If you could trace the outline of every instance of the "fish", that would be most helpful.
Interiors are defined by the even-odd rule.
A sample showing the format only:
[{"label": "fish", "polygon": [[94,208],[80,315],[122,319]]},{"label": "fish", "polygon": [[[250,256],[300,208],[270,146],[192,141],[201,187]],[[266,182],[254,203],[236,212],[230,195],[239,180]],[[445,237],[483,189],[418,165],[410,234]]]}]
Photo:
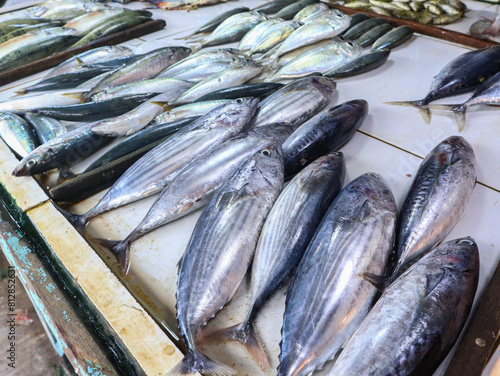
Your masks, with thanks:
[{"label": "fish", "polygon": [[428,105],[428,110],[445,110],[453,112],[459,132],[464,130],[466,123],[466,113],[469,107],[483,104],[488,105],[500,105],[500,72],[497,72],[480,84],[480,85],[474,92],[472,96],[468,98],[465,102],[458,104],[432,105]]},{"label": "fish", "polygon": [[262,37],[262,33],[267,31],[266,30],[270,27],[277,24],[282,24],[286,21],[279,19],[274,18],[272,19],[264,20],[255,26],[244,35],[241,39],[237,47],[237,50],[242,51],[246,51],[251,50],[253,46],[257,43],[256,41],[262,42],[266,37]]},{"label": "fish", "polygon": [[334,68],[324,73],[323,76],[335,79],[336,78],[349,77],[370,71],[383,65],[388,60],[390,53],[390,49],[377,49],[353,58]]},{"label": "fish", "polygon": [[196,84],[186,91],[176,99],[171,101],[171,104],[177,105],[191,102],[211,92],[225,88],[231,87],[236,85],[243,84],[258,75],[262,70],[262,66],[254,61],[246,59],[237,64],[229,67],[220,72],[210,76]]},{"label": "fish", "polygon": [[470,236],[446,242],[434,249],[413,265],[388,287],[360,325],[354,332],[328,374],[329,376],[368,375],[374,376],[391,375],[432,375],[455,343],[469,315],[477,288],[480,262],[477,244]]},{"label": "fish", "polygon": [[362,54],[362,47],[356,43],[339,40],[310,50],[297,57],[281,67],[272,75],[266,78],[266,82],[270,82],[296,78],[305,77],[314,73],[323,73],[332,69]]},{"label": "fish", "polygon": [[254,327],[254,323],[261,309],[276,291],[290,278],[299,263],[306,248],[324,214],[333,200],[341,190],[345,174],[345,161],[342,153],[331,153],[318,158],[293,178],[280,194],[266,219],[259,238],[251,268],[250,289],[251,293],[250,306],[244,321],[237,325],[214,332],[205,336],[203,342],[228,339],[240,342],[251,355],[256,359],[263,370],[269,370],[269,363],[265,351],[259,342]]},{"label": "fish", "polygon": [[431,102],[443,98],[471,91],[475,89],[485,80],[498,71],[497,67],[500,63],[500,45],[494,46],[467,52],[456,57],[446,64],[433,79],[430,90],[424,98],[416,101],[408,101],[386,102],[389,104],[395,105],[416,107],[426,122],[430,122],[430,111],[426,106]]},{"label": "fish", "polygon": [[404,25],[393,29],[384,35],[374,42],[370,51],[374,51],[384,49],[391,49],[396,47],[402,44],[408,40],[412,37],[414,32],[412,28],[406,25]]},{"label": "fish", "polygon": [[370,17],[363,13],[356,13],[352,15],[351,14],[351,19],[349,25],[349,27],[340,34],[338,35],[343,37],[347,31],[348,31],[353,27],[358,24],[370,18]]},{"label": "fish", "polygon": [[239,13],[248,12],[250,9],[246,7],[236,7],[229,10],[213,18],[201,26],[196,30],[192,33],[187,36],[179,39],[188,39],[197,34],[206,33],[214,31],[223,21],[232,16]]},{"label": "fish", "polygon": [[90,102],[56,106],[41,107],[30,109],[33,114],[51,117],[60,120],[76,122],[85,122],[102,120],[110,117],[119,116],[130,111],[146,101],[152,98],[154,94],[142,94],[106,99],[96,102]]},{"label": "fish", "polygon": [[223,99],[236,99],[243,96],[250,97],[260,97],[265,96],[276,91],[285,85],[278,83],[248,83],[246,84],[238,85],[214,91],[207,94],[195,100],[194,102],[200,102],[212,100]]},{"label": "fish", "polygon": [[6,112],[0,112],[0,136],[7,146],[19,157],[23,158],[34,150],[39,145],[37,138],[30,125],[21,117],[12,113]]},{"label": "fish", "polygon": [[301,22],[293,20],[278,23],[269,27],[261,33],[260,32],[259,38],[256,39],[253,45],[251,45],[248,51],[243,54],[246,56],[251,56],[255,54],[259,54],[267,52],[282,42],[295,30],[303,25]]},{"label": "fish", "polygon": [[393,29],[391,25],[387,24],[383,24],[377,26],[361,35],[355,42],[362,47],[368,47],[372,45],[376,40],[382,37]]},{"label": "fish", "polygon": [[313,16],[322,12],[330,9],[326,4],[322,3],[315,3],[307,6],[301,10],[297,13],[295,15],[292,19],[302,22],[306,22],[309,17]]},{"label": "fish", "polygon": [[257,11],[261,13],[268,14],[273,14],[278,12],[285,7],[292,4],[297,2],[297,0],[273,0],[275,1],[270,1],[263,4],[252,9],[253,11]]},{"label": "fish", "polygon": [[235,136],[247,125],[256,109],[259,100],[253,99],[239,99],[218,107],[196,120],[150,151],[130,167],[95,206],[83,215],[73,215],[66,213],[67,217],[79,232],[83,233],[86,224],[94,217],[110,210],[152,195],[159,192],[174,179],[181,169],[230,138]]},{"label": "fish", "polygon": [[180,170],[160,194],[140,224],[122,241],[108,241],[100,243],[107,246],[115,256],[123,271],[127,274],[130,264],[129,258],[130,244],[136,239],[143,236],[157,228],[184,216],[204,206],[219,189],[224,182],[237,170],[240,165],[257,151],[267,146],[271,142],[279,146],[290,133],[292,127],[287,123],[275,124],[244,132],[224,142],[217,147],[193,160],[191,153],[190,156],[192,161]]},{"label": "fish", "polygon": [[32,32],[36,32],[40,30],[49,28],[54,27],[62,26],[64,22],[56,21],[49,21],[51,22],[40,23],[19,28],[17,28],[9,33],[5,34],[0,37],[0,44],[5,42],[16,37],[24,35]]},{"label": "fish", "polygon": [[205,374],[218,375],[226,375],[237,374],[231,368],[207,357],[197,347],[196,338],[202,328],[233,296],[243,280],[251,261],[262,225],[283,186],[283,159],[280,148],[272,144],[266,145],[247,161],[224,183],[205,208],[197,222],[185,253],[180,263],[177,292],[177,318],[182,338],[188,349],[187,355],[166,375],[190,374],[197,371]]},{"label": "fish", "polygon": [[156,77],[161,72],[170,66],[186,57],[191,53],[191,49],[186,47],[164,47],[149,52],[141,56],[129,63],[119,68],[100,82],[91,90],[87,94],[88,99],[96,93],[103,90],[140,80],[144,80]]},{"label": "fish", "polygon": [[345,40],[354,40],[358,39],[361,35],[375,27],[379,25],[388,23],[382,18],[376,17],[374,18],[370,18],[363,21],[349,28],[341,37]]},{"label": "fish", "polygon": [[248,12],[238,13],[228,18],[219,25],[208,37],[204,39],[198,47],[198,49],[210,46],[237,41],[239,40],[249,31],[255,26],[261,22],[265,21],[268,17],[258,12],[250,11]]},{"label": "fish", "polygon": [[288,178],[294,175],[310,163],[321,156],[335,151],[351,139],[362,124],[368,113],[368,103],[364,100],[358,99],[345,102],[336,106],[333,106],[319,114],[313,117],[296,129],[282,145],[285,163],[285,176]]},{"label": "fish", "polygon": [[88,156],[92,154],[110,142],[112,138],[100,136],[96,135],[90,131],[91,124],[87,124],[56,137],[45,143],[39,146],[23,158],[15,168],[11,174],[15,176],[27,176],[42,173],[57,168],[65,169],[79,162]]},{"label": "fish", "polygon": [[148,126],[154,126],[183,118],[195,116],[202,116],[206,114],[210,111],[230,101],[225,99],[221,99],[217,100],[213,100],[200,102],[195,102],[181,106],[172,108],[171,110],[167,110],[154,118]]},{"label": "fish", "polygon": [[177,94],[179,96],[194,85],[193,83],[173,78],[152,78],[154,79],[143,80],[107,89],[97,93],[92,96],[92,101],[99,101],[116,97],[152,93],[160,94],[166,92],[172,92],[174,98]]},{"label": "fish", "polygon": [[[271,61],[271,67],[274,69],[278,68],[286,64],[295,58],[313,49],[333,43],[337,41],[336,37],[329,39],[325,39],[303,47],[298,48],[283,55],[276,60]],[[267,53],[274,51],[272,50]],[[257,59],[260,61],[261,59]]]},{"label": "fish", "polygon": [[275,60],[286,53],[301,47],[312,44],[321,40],[331,38],[338,35],[348,27],[351,17],[340,12],[335,12],[330,17],[322,19],[317,22],[305,24],[292,32],[285,41],[281,44],[277,50],[270,58],[271,60]]},{"label": "fish", "polygon": [[300,11],[306,7],[317,2],[316,0],[301,0],[293,3],[284,7],[276,13],[273,17],[277,18],[281,18],[287,20],[291,19]]},{"label": "fish", "polygon": [[146,22],[150,20],[152,14],[148,11],[143,11],[139,10],[137,11],[129,11],[117,14],[102,21],[75,43],[71,46],[74,48],[85,45],[93,41],[118,32]]},{"label": "fish", "polygon": [[202,81],[215,74],[219,73],[228,68],[242,64],[242,60],[238,57],[233,57],[225,58],[226,57],[218,59],[209,59],[195,67],[186,69],[177,73],[171,74],[162,74],[161,77],[166,77],[179,79],[188,81],[193,83],[193,85]]},{"label": "fish", "polygon": [[63,91],[55,91],[57,92],[41,93],[13,98],[0,102],[0,111],[23,112],[28,111],[32,111],[35,109],[52,105],[56,106],[59,105],[70,105],[80,103],[82,102],[81,93],[70,93]]},{"label": "fish", "polygon": [[392,250],[395,234],[397,206],[390,188],[380,175],[370,172],[358,177],[346,185],[331,204],[308,245],[289,286],[286,299],[282,335],[280,361],[278,369],[278,376],[305,376],[320,368],[329,360],[333,359],[372,307],[378,291],[373,285],[362,277],[363,273],[380,274],[384,272]]},{"label": "fish", "polygon": [[463,214],[468,201],[474,189],[477,180],[474,150],[465,138],[458,136],[451,136],[441,142],[429,152],[419,168],[411,185],[401,208],[398,223],[397,237],[391,277],[391,281],[409,265],[428,252],[442,241],[461,218]]},{"label": "fish", "polygon": [[103,46],[83,52],[62,62],[47,73],[40,82],[46,79],[66,73],[81,67],[82,63],[87,65],[92,64],[99,63],[116,58],[132,56],[133,52],[129,47],[123,46]]},{"label": "fish", "polygon": [[64,20],[69,21],[83,14],[100,10],[109,9],[108,5],[95,2],[64,2],[56,7],[49,9],[41,15],[42,18],[51,19]]},{"label": "fish", "polygon": [[74,29],[78,31],[79,35],[83,36],[89,32],[101,22],[115,15],[123,13],[127,11],[125,8],[118,7],[114,7],[108,9],[95,11],[95,12],[86,13],[78,17],[76,17],[63,26]]},{"label": "fish", "polygon": [[318,113],[330,103],[335,93],[336,88],[336,84],[333,80],[322,77],[305,77],[291,82],[269,96],[259,104],[259,108],[257,114],[252,123],[252,127],[258,127],[268,124],[278,122],[288,122],[296,128],[301,124]]},{"label": "fish", "polygon": [[170,1],[166,1],[148,0],[148,2],[154,3],[156,7],[162,9],[171,10],[186,9],[190,9],[195,8],[201,5],[210,5],[228,1],[229,0],[190,0]]},{"label": "fish", "polygon": [[89,165],[84,171],[85,173],[112,162],[147,145],[156,144],[155,146],[162,142],[168,137],[200,117],[195,116],[166,123],[157,125],[153,127],[148,127],[121,141]]},{"label": "fish", "polygon": [[36,115],[27,111],[24,115],[24,117],[29,123],[33,128],[36,134],[39,141],[39,144],[43,144],[58,136],[59,136],[67,132],[67,128],[59,121],[55,119],[49,117]]}]

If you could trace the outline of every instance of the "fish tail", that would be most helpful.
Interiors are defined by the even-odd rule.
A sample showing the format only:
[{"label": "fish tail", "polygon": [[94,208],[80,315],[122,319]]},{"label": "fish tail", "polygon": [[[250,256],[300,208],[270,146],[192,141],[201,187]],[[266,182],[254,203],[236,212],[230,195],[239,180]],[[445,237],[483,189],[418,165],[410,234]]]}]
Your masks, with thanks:
[{"label": "fish tail", "polygon": [[130,250],[130,240],[127,238],[123,240],[114,240],[110,239],[96,238],[95,241],[101,246],[105,248],[110,250],[116,258],[117,262],[121,269],[127,275],[130,267],[129,248]]},{"label": "fish tail", "polygon": [[192,48],[192,51],[193,53],[198,51],[204,47],[204,45],[205,44],[201,43],[200,44]]},{"label": "fish tail", "polygon": [[86,214],[79,215],[77,214],[73,214],[67,211],[56,205],[56,207],[59,211],[75,228],[83,237],[84,233],[86,224],[87,226],[88,220]]},{"label": "fish tail", "polygon": [[201,343],[216,341],[238,341],[252,357],[256,360],[263,371],[267,371],[270,369],[270,365],[268,357],[264,348],[259,341],[254,328],[252,324],[248,322],[243,322],[243,323],[230,327],[222,329],[207,335],[201,339]]},{"label": "fish tail", "polygon": [[179,363],[176,364],[172,369],[167,372],[166,376],[176,376],[194,373],[197,371],[204,375],[215,376],[228,376],[235,375],[237,372],[230,367],[209,358],[203,354],[195,350],[190,350]]},{"label": "fish tail", "polygon": [[453,111],[459,132],[461,132],[464,130],[466,122],[466,112],[467,108],[465,105],[461,104],[451,104],[449,105],[429,105],[428,108],[438,110]]},{"label": "fish tail", "polygon": [[419,100],[415,101],[402,101],[386,102],[386,104],[404,106],[408,106],[417,108],[422,117],[426,123],[429,123],[431,119],[431,114],[426,102],[422,100]]}]

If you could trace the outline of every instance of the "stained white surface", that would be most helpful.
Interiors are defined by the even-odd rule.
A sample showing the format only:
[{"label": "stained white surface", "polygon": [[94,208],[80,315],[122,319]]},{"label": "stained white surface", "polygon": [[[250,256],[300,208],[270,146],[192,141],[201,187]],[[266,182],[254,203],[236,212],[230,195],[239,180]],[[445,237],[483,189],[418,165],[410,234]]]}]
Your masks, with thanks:
[{"label": "stained white surface", "polygon": [[[387,101],[422,99],[426,95],[433,77],[453,58],[470,49],[415,34],[412,40],[393,50],[388,62],[381,68],[359,76],[338,80],[337,103],[355,99],[366,99],[370,107],[368,117],[355,137],[341,149],[345,154],[347,166],[346,183],[365,172],[372,171],[379,173],[387,180],[400,206],[423,157],[443,139],[458,134],[452,115],[435,114],[430,124],[425,124],[416,109],[387,105]],[[466,130],[460,134],[471,143],[476,153],[478,172],[478,183],[463,216],[446,240],[469,235],[478,242],[481,258],[481,272],[477,300],[500,259],[500,243],[497,229],[500,214],[500,109],[479,107],[469,109]],[[159,229],[133,243],[131,254],[131,275],[165,316],[175,314],[176,265],[186,246],[200,211]],[[164,46],[186,44],[176,38],[186,35],[216,15],[232,7],[245,6],[254,7],[265,2],[260,0],[229,2],[188,12],[153,10],[155,18],[164,18],[167,22],[167,29],[124,43],[142,52]],[[90,235],[120,239],[126,236],[144,216],[156,197],[152,197],[105,214],[93,220],[88,229]],[[261,313],[257,321],[257,330],[261,335],[271,360],[272,369],[266,375],[273,375],[278,364],[280,334],[284,304],[283,288],[271,300]],[[240,375],[264,375],[252,359],[235,343],[205,347],[207,354],[238,369]],[[245,317],[248,298],[247,284],[244,282],[237,295],[208,325],[210,330],[239,323]],[[478,2],[466,2],[470,10],[462,21],[448,27],[465,33],[469,26],[481,16],[493,18],[499,6]],[[9,98],[15,90],[37,77],[43,77],[42,73],[0,89],[0,101]],[[72,210],[81,213],[89,209],[103,196],[102,192],[75,206]],[[461,103],[469,95],[460,95],[437,103]],[[126,7],[137,8],[148,6],[143,3],[130,3]],[[436,374],[443,375],[444,365]],[[315,374],[324,376],[326,369]]]}]

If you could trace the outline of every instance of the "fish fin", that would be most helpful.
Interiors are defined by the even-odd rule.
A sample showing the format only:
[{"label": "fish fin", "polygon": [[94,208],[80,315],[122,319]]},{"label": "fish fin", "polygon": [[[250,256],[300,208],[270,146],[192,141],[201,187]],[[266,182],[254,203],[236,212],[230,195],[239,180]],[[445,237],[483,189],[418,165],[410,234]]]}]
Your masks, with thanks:
[{"label": "fish fin", "polygon": [[430,123],[431,118],[431,114],[429,109],[425,102],[422,100],[419,100],[415,101],[401,101],[385,102],[386,104],[403,106],[407,106],[414,107],[418,109],[422,117],[426,123]]},{"label": "fish fin", "polygon": [[230,367],[219,362],[213,360],[196,350],[190,350],[183,358],[180,362],[179,362],[170,370],[166,374],[166,376],[176,376],[194,373],[197,371],[204,375],[215,376],[228,376],[235,375],[237,372]]},{"label": "fish fin", "polygon": [[166,112],[170,112],[174,107],[170,102],[154,101],[152,101],[151,104],[157,105],[163,107],[164,111]]},{"label": "fish fin", "polygon": [[83,237],[84,235],[85,228],[88,222],[88,220],[85,214],[81,215],[75,214],[73,214],[63,209],[57,205],[54,206],[59,210],[59,211],[74,227]]},{"label": "fish fin", "polygon": [[198,51],[204,47],[204,46],[202,43],[192,48],[192,51],[193,53]]},{"label": "fish fin", "polygon": [[70,170],[72,169],[68,166],[64,166],[59,168],[60,176],[60,178],[64,179],[68,179],[76,177],[78,175],[74,172]]},{"label": "fish fin", "polygon": [[324,75],[320,72],[314,72],[307,74],[308,75],[302,77],[302,78],[307,77],[313,77],[322,76]]},{"label": "fish fin", "polygon": [[100,124],[102,125],[95,125],[91,127],[90,126],[90,131],[95,134],[97,135],[109,137],[116,137],[125,136],[130,130],[130,128],[125,126],[114,126],[114,127],[104,124]]},{"label": "fish fin", "polygon": [[76,57],[75,56],[75,60],[79,68],[80,67],[85,66],[85,64],[80,58]]},{"label": "fish fin", "polygon": [[457,123],[457,127],[460,133],[464,130],[466,122],[466,113],[467,107],[462,104],[450,104],[448,105],[428,105],[427,107],[430,109],[436,110],[453,111],[454,116]]},{"label": "fish fin", "polygon": [[372,273],[366,272],[359,275],[361,277],[365,280],[370,283],[376,288],[380,291],[383,291],[387,285],[388,279],[387,277],[374,274]]},{"label": "fish fin", "polygon": [[82,104],[85,100],[85,96],[86,92],[75,92],[71,93],[66,93],[62,95],[65,96],[72,98],[79,99]]},{"label": "fish fin", "polygon": [[440,269],[438,272],[432,273],[426,276],[426,287],[425,296],[428,296],[439,284],[448,272],[448,271],[445,267],[444,269]]},{"label": "fish fin", "polygon": [[115,257],[119,266],[124,274],[127,275],[129,271],[130,265],[130,260],[129,256],[130,250],[130,241],[127,239],[121,240],[123,241],[117,240],[98,238],[93,239],[101,246],[109,250]]},{"label": "fish fin", "polygon": [[257,361],[262,370],[266,372],[270,369],[270,365],[269,360],[264,348],[258,339],[254,328],[251,323],[243,322],[243,323],[230,327],[219,330],[202,337],[200,340],[200,344],[209,342],[228,341],[226,340],[236,341],[243,346],[248,353]]}]

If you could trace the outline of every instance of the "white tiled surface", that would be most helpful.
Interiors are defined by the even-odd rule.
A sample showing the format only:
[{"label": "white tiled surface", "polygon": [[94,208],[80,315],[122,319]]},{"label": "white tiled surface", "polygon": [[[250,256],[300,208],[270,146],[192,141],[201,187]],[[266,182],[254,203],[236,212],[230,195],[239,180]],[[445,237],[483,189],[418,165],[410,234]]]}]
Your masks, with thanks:
[{"label": "white tiled surface", "polygon": [[[369,115],[358,134],[341,150],[345,153],[347,165],[346,183],[364,172],[373,171],[380,173],[390,184],[399,205],[401,204],[422,158],[437,144],[448,136],[458,134],[453,118],[449,115],[434,115],[430,124],[426,125],[414,108],[386,105],[387,101],[422,99],[426,95],[432,79],[445,64],[469,49],[426,37],[414,36],[411,41],[395,49],[384,66],[374,71],[355,77],[338,80],[337,103],[360,98],[368,101],[370,108]],[[483,290],[500,258],[500,245],[497,229],[500,216],[500,126],[500,109],[477,107],[469,110],[466,129],[460,134],[472,144],[476,154],[478,170],[478,183],[464,215],[447,239],[471,235],[478,243],[481,256],[480,294]],[[159,308],[164,315],[174,314],[177,262],[184,250],[199,213],[195,212],[136,241],[132,246],[131,276],[141,284],[142,289]],[[167,20],[167,29],[124,43],[142,52],[163,46],[184,44],[182,40],[173,39],[187,34],[216,15],[232,7],[245,6],[254,7],[265,2],[260,0],[244,0],[225,3],[188,12],[153,10],[155,17]],[[139,222],[153,201],[153,197],[105,214],[93,220],[88,233],[100,237],[123,238]],[[257,330],[261,333],[271,360],[272,369],[278,366],[279,344],[284,298],[281,290],[263,310],[257,321]],[[237,368],[240,375],[264,375],[239,346],[233,344],[205,347],[208,354]],[[242,320],[249,302],[245,283],[234,299],[208,325],[210,329],[236,324]],[[470,10],[462,21],[448,27],[465,33],[469,26],[482,15],[493,19],[499,6],[478,2],[466,2]],[[39,74],[28,79],[8,85],[10,89],[0,88],[0,101],[9,98],[22,83],[44,75]],[[74,207],[74,211],[83,212],[93,206],[102,196],[102,192]],[[436,103],[459,103],[467,99],[466,94]],[[133,3],[125,6],[132,8],[146,7],[146,3]],[[440,370],[435,374],[440,375],[444,372]],[[265,375],[275,374],[271,371]]]}]

